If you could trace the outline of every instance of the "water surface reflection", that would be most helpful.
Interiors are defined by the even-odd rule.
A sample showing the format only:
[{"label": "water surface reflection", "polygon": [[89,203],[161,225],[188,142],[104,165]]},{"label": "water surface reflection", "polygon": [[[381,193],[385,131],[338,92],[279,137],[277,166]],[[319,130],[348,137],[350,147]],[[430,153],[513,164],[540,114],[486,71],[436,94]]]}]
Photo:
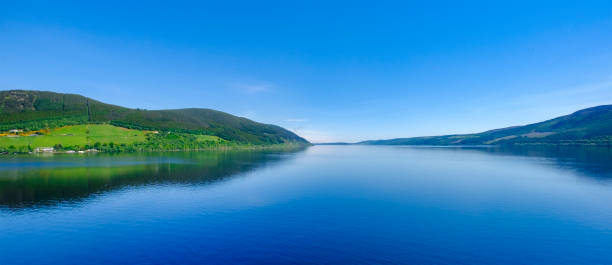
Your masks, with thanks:
[{"label": "water surface reflection", "polygon": [[531,159],[536,163],[543,164],[547,163],[554,167],[576,173],[579,176],[588,178],[595,181],[607,182],[612,180],[612,147],[590,146],[508,146],[504,147],[486,147],[464,148],[462,149],[474,150],[490,154],[519,157]]},{"label": "water surface reflection", "polygon": [[0,202],[4,209],[0,211],[0,264],[385,264],[610,264],[612,244],[612,175],[610,150],[605,148],[531,147],[510,148],[362,146],[314,146],[302,152],[259,151],[182,153],[79,157],[75,156],[55,156],[47,158],[5,158],[0,163]]},{"label": "water surface reflection", "polygon": [[290,158],[292,154],[300,149],[290,150],[244,150],[152,153],[134,154],[77,156],[61,155],[33,157],[8,157],[0,160],[0,208],[16,209],[51,206],[62,203],[75,203],[91,196],[123,188],[147,185],[174,184],[201,185],[219,181],[274,163]]}]

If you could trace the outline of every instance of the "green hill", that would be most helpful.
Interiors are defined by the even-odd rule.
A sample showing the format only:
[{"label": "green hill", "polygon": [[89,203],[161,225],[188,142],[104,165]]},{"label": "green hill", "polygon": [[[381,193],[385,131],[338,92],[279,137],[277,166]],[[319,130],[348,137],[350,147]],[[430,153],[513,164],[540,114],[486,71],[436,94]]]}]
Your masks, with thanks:
[{"label": "green hill", "polygon": [[309,144],[306,140],[291,132],[278,126],[255,122],[248,119],[209,109],[199,109],[149,110],[133,109],[107,104],[79,95],[39,91],[9,90],[11,91],[0,91],[0,131],[7,131],[13,129],[38,130],[73,125],[104,123],[131,129],[181,133],[188,134],[216,136],[224,140],[233,142],[260,145],[293,143],[302,144]]},{"label": "green hill", "polygon": [[365,141],[358,144],[383,145],[534,145],[538,144],[555,145],[612,145],[612,105],[604,105],[578,111],[569,115],[564,116],[538,123],[522,126],[518,126],[494,130],[473,134],[454,135],[423,137],[405,138],[401,138],[386,140]]}]

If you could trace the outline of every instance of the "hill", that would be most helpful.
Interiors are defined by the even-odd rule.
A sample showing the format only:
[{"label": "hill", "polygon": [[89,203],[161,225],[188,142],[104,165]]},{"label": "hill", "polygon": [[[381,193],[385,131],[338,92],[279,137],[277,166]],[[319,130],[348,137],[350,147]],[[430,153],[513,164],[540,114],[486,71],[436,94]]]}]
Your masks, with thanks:
[{"label": "hill", "polygon": [[380,145],[537,145],[612,145],[612,105],[602,105],[577,111],[572,114],[541,122],[523,126],[517,126],[487,131],[482,133],[455,135],[389,139],[391,140],[376,140],[360,142],[359,144]]},{"label": "hill", "polygon": [[195,108],[166,110],[147,110],[127,108],[104,103],[80,95],[38,91],[11,90],[9,91],[0,91],[0,131],[7,131],[13,129],[22,129],[31,131],[50,128],[56,128],[69,125],[76,125],[104,123],[131,129],[157,131],[216,136],[227,141],[260,145],[293,143],[302,144],[309,144],[306,140],[287,130],[275,125],[258,123],[251,120],[215,110]]}]

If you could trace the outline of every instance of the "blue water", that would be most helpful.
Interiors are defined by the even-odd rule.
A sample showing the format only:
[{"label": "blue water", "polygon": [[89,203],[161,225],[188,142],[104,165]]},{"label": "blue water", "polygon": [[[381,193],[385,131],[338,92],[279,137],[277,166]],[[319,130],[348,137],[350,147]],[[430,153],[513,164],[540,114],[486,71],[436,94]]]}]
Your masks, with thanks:
[{"label": "blue water", "polygon": [[314,146],[302,151],[234,151],[116,155],[25,157],[0,158],[0,264],[397,264],[612,264],[612,150],[605,148],[462,148],[349,146]]}]

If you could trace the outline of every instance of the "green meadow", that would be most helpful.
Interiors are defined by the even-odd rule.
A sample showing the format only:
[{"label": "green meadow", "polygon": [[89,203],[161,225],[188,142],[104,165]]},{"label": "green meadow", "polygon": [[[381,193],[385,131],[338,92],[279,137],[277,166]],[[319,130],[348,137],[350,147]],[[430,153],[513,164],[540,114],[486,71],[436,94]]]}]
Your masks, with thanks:
[{"label": "green meadow", "polygon": [[96,143],[104,144],[104,143],[125,144],[131,144],[139,142],[144,142],[146,139],[145,132],[141,131],[123,128],[105,124],[91,124],[87,125],[79,125],[69,126],[53,129],[47,135],[12,137],[0,137],[0,148],[6,148],[13,146],[17,148],[31,146],[32,148],[43,147],[52,147],[58,144],[65,146],[83,146],[88,145],[92,146]]},{"label": "green meadow", "polygon": [[216,136],[208,135],[195,135],[197,141],[202,142],[210,142],[217,143],[228,142]]}]

